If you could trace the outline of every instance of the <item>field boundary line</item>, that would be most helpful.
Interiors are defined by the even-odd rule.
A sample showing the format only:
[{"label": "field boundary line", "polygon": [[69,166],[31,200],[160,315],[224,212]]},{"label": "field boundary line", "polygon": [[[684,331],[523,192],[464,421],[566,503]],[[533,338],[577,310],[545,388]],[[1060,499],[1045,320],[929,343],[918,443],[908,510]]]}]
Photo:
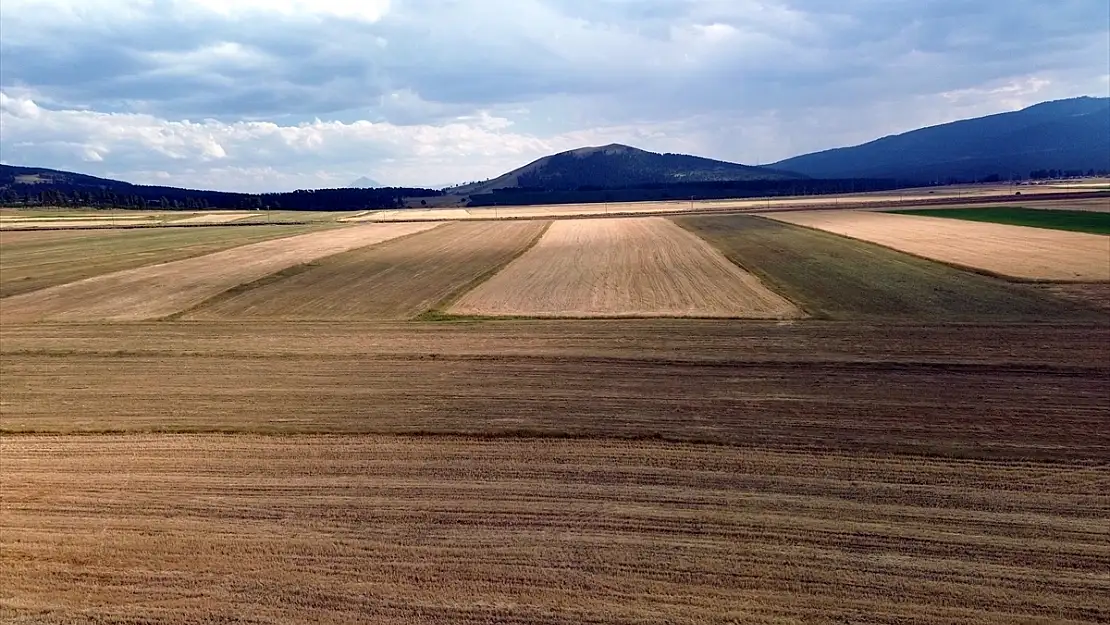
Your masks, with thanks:
[{"label": "field boundary line", "polygon": [[548,221],[538,233],[517,253],[510,257],[504,262],[492,267],[470,281],[454,290],[427,310],[411,318],[416,321],[456,321],[479,320],[483,318],[460,315],[452,315],[444,312],[453,304],[469,292],[475,289],[495,276],[526,253],[533,249],[546,234],[552,225],[552,221]]},{"label": "field boundary line", "polygon": [[877,246],[923,260],[943,265],[960,270],[1002,280],[1009,283],[1032,285],[1051,285],[1055,284],[1064,285],[1087,284],[1110,284],[1110,280],[1066,280],[1026,278],[1011,276],[986,269],[930,257],[910,251],[900,249],[887,245],[852,236],[826,230],[813,226],[779,220],[764,214],[752,214],[751,216],[824,233],[858,242]]},{"label": "field boundary line", "polygon": [[[757,268],[748,267],[745,263],[741,262],[709,240],[703,237],[697,232],[681,224],[679,220],[688,217],[686,215],[666,217],[675,225],[703,241],[732,263],[744,271],[754,276],[770,289],[773,287],[774,292],[788,301],[801,311],[805,315],[800,319],[817,320],[836,320],[825,312],[819,312],[812,310],[806,305],[802,303],[795,297],[788,293],[789,289],[784,285]],[[695,218],[700,216],[690,216]]]},{"label": "field boundary line", "polygon": [[339,252],[287,267],[252,281],[236,285],[183,310],[152,320],[156,321],[177,321],[186,315],[202,310],[208,306],[228,299],[254,289],[263,287],[295,276],[310,270],[318,266],[324,261],[336,256],[379,246],[391,242],[400,241],[435,230],[443,226],[455,222],[443,222],[431,228],[356,248]]}]

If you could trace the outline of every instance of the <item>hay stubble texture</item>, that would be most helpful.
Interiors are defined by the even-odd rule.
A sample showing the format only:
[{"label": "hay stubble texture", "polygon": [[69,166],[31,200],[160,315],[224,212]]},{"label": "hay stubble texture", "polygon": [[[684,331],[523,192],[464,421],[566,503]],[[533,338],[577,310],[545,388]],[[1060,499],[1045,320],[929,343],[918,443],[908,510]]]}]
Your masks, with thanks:
[{"label": "hay stubble texture", "polygon": [[71,321],[102,320],[122,321],[160,318],[185,310],[238,285],[250,282],[298,264],[433,228],[441,224],[380,224],[355,226],[251,244],[198,257],[111,273],[7,298],[0,305],[0,315],[5,323],[45,320]]},{"label": "hay stubble texture", "polygon": [[554,317],[706,317],[793,318],[802,314],[793,304],[732,263],[705,242],[661,217],[556,221],[533,248],[482,285],[464,296],[447,310],[456,315]]},{"label": "hay stubble texture", "polygon": [[1076,282],[1110,281],[1110,237],[1102,235],[910,215],[856,211],[815,211],[801,212],[768,213],[768,217],[886,246],[923,257],[1004,276],[1026,280]]}]

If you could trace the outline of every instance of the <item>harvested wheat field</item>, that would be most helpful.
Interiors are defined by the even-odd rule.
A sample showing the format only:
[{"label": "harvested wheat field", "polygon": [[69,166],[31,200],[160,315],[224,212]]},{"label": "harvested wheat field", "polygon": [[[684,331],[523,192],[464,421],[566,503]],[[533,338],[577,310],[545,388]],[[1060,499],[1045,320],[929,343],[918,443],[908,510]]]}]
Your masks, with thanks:
[{"label": "harvested wheat field", "polygon": [[23,231],[0,231],[0,298],[80,280],[101,274],[199,256],[239,246],[309,232],[306,226],[275,225],[266,227],[250,228],[235,227],[47,230]]},{"label": "harvested wheat field", "polygon": [[173,220],[171,223],[175,225],[190,224],[216,224],[229,223],[242,220],[249,218],[259,216],[258,212],[240,212],[238,213],[218,213],[197,215]]},{"label": "harvested wheat field", "polygon": [[0,229],[9,230],[59,229],[106,228],[125,226],[131,227],[136,226],[156,226],[160,223],[152,218],[123,218],[115,219],[104,218],[100,219],[58,219],[6,220],[0,223]]},{"label": "harvested wheat field", "polygon": [[376,224],[336,229],[246,245],[219,252],[158,265],[120,271],[6,298],[0,302],[0,313],[5,323],[43,320],[130,320],[160,318],[185,310],[238,285],[248,283],[292,266],[350,250],[433,228],[440,224]]},{"label": "harvested wheat field", "polygon": [[1106,467],[1029,462],[996,462],[743,449],[643,441],[362,437],[143,436],[19,437],[3,439],[6,485],[0,512],[0,618],[38,622],[469,623],[972,623],[983,624],[1104,622],[1110,615],[1110,506],[1101,493],[1110,483]]},{"label": "harvested wheat field", "polygon": [[417,235],[329,257],[303,267],[303,271],[280,279],[263,279],[262,284],[249,284],[222,294],[184,315],[182,319],[271,319],[300,320],[338,319],[395,319],[410,318],[429,310],[510,261],[523,252],[545,231],[546,222],[491,222],[451,223]]},{"label": "harvested wheat field", "polygon": [[1110,518],[1105,349],[1110,330],[1105,324],[883,324],[662,319],[422,322],[5,324],[0,329],[2,488],[0,503],[0,620],[17,622],[268,623],[815,623],[1099,623],[1110,619]]},{"label": "harvested wheat field", "polygon": [[481,286],[463,296],[446,311],[455,315],[558,317],[612,317],[631,316],[792,318],[802,314],[791,302],[765,288],[757,278],[737,267],[702,240],[662,218],[638,218],[556,221],[533,248]]},{"label": "harvested wheat field", "polygon": [[1110,281],[1110,236],[998,224],[961,221],[942,218],[859,211],[814,211],[800,212],[767,213],[767,217],[883,245],[902,251],[939,261],[1007,277],[1035,281],[1087,282]]}]

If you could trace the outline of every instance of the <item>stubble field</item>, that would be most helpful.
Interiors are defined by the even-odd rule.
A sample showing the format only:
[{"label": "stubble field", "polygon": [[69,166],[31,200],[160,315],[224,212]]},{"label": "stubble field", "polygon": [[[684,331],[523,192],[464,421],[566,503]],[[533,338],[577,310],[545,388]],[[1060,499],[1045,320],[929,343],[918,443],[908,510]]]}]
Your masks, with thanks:
[{"label": "stubble field", "polygon": [[90,231],[66,230],[31,232],[0,232],[0,297],[38,290],[116,271],[199,256],[256,242],[287,237],[307,232],[303,226],[271,226],[266,228],[214,228],[115,230],[107,229]]},{"label": "stubble field", "polygon": [[800,312],[787,300],[765,288],[758,279],[735,266],[705,242],[659,217],[557,221],[532,249],[482,285],[461,297],[447,312],[458,315],[548,317],[610,317],[635,316],[790,318],[800,316]]},{"label": "stubble field", "polygon": [[[44,286],[0,301],[0,621],[46,623],[764,623],[1097,623],[1110,621],[1110,395],[1110,316],[1076,292],[1101,284],[1015,284],[837,235],[753,217],[608,222],[521,222],[355,226],[154,263],[176,252],[145,240],[115,266],[106,252],[70,276],[116,281],[99,296],[55,267]],[[764,293],[814,317],[770,321],[715,319],[470,319],[445,317],[439,307],[496,287],[502,298],[590,301],[599,283],[613,292],[606,306],[723,301],[730,307]],[[0,248],[0,284],[11,266],[36,276],[34,259],[76,259],[114,234],[19,233],[27,247]],[[155,310],[185,312],[183,320],[103,322],[102,316]],[[33,300],[50,316],[77,315],[81,322],[36,322],[22,307]],[[212,234],[195,245],[228,245]]]},{"label": "stubble field", "polygon": [[414,236],[329,257],[285,279],[226,292],[184,315],[184,319],[392,319],[411,318],[431,309],[476,280],[487,276],[526,250],[546,229],[548,223],[536,221],[519,223],[451,223]]},{"label": "stubble field", "polygon": [[1008,277],[1034,281],[1062,281],[1083,282],[1110,281],[1110,238],[1104,235],[909,215],[858,211],[823,211],[811,212],[769,213],[766,217],[883,245],[923,257]]},{"label": "stubble field", "polygon": [[287,238],[251,244],[192,258],[104,274],[4,299],[2,313],[8,323],[47,320],[138,320],[165,317],[185,310],[238,285],[249,283],[302,263],[436,227],[441,224],[381,224],[309,233]]}]

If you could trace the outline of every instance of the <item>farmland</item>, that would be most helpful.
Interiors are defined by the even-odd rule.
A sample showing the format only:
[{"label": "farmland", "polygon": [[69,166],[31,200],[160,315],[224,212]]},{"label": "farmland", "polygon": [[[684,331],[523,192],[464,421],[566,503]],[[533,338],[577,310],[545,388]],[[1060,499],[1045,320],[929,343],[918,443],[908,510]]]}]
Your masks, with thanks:
[{"label": "farmland", "polygon": [[[767,623],[794,620],[829,624],[883,615],[885,621],[1011,623],[1020,615],[1039,615],[1041,622],[1094,622],[1106,618],[1108,532],[1099,519],[1110,512],[1090,485],[1107,477],[1099,470],[1063,477],[1054,465],[1027,461],[1019,465],[922,459],[911,464],[887,457],[764,450],[741,454],[727,448],[649,442],[318,437],[291,438],[140,435],[135,437],[19,438],[5,449],[19,486],[5,492],[4,524],[22,539],[4,545],[2,598],[20,597],[10,616],[34,614],[39,622],[62,622],[75,615],[56,606],[79,605],[92,620],[160,622],[249,618],[257,622],[556,623],[598,622]],[[203,587],[182,583],[196,570],[206,571]]]},{"label": "farmland", "polygon": [[271,319],[380,319],[413,317],[433,308],[440,302],[524,252],[546,228],[544,221],[504,224],[478,223],[447,224],[415,236],[359,249],[324,259],[287,279],[229,292],[184,315],[186,319],[266,318]]},{"label": "farmland", "polygon": [[1036,209],[1021,207],[984,207],[979,208],[945,209],[919,209],[904,211],[891,211],[897,214],[937,217],[1042,228],[1110,235],[1110,212],[1103,212],[1059,209],[1055,210]]},{"label": "farmland", "polygon": [[800,312],[788,301],[766,289],[756,278],[734,266],[707,244],[663,219],[658,218],[556,221],[534,248],[488,281],[463,297],[447,310],[456,315],[560,317],[668,316],[786,318],[798,316]]},{"label": "farmland", "polygon": [[[966,271],[886,247],[761,217],[735,216],[247,227],[3,233],[0,285],[28,284],[0,304],[0,621],[48,623],[625,623],[1094,623],[1110,621],[1110,439],[1106,349],[1110,338],[1104,284],[1024,284]],[[990,224],[879,214],[973,228]]]},{"label": "farmland", "polygon": [[1063,305],[1059,300],[1020,285],[1010,284],[1000,279],[963,271],[883,247],[755,216],[735,215],[680,218],[675,221],[713,244],[735,263],[749,270],[815,316],[838,319],[893,319],[947,321],[995,321],[1004,320],[1036,322],[1070,319],[1098,320],[1086,307]]},{"label": "farmland", "polygon": [[0,232],[0,298],[76,281],[105,273],[193,257],[256,242],[286,237],[306,232],[305,227],[289,226],[272,226],[265,228],[204,228],[120,230],[64,230],[33,232]]},{"label": "farmland", "polygon": [[1085,282],[1110,281],[1110,239],[1101,235],[931,217],[859,211],[767,213],[768,217],[882,245],[927,258],[993,274],[1031,281]]},{"label": "farmland", "polygon": [[157,318],[178,313],[226,290],[319,258],[432,228],[440,224],[391,224],[362,226],[340,230],[309,233],[283,239],[255,243],[205,255],[153,266],[146,266],[87,278],[83,280],[5,298],[3,312],[7,321],[56,319],[61,320],[131,320]]}]

